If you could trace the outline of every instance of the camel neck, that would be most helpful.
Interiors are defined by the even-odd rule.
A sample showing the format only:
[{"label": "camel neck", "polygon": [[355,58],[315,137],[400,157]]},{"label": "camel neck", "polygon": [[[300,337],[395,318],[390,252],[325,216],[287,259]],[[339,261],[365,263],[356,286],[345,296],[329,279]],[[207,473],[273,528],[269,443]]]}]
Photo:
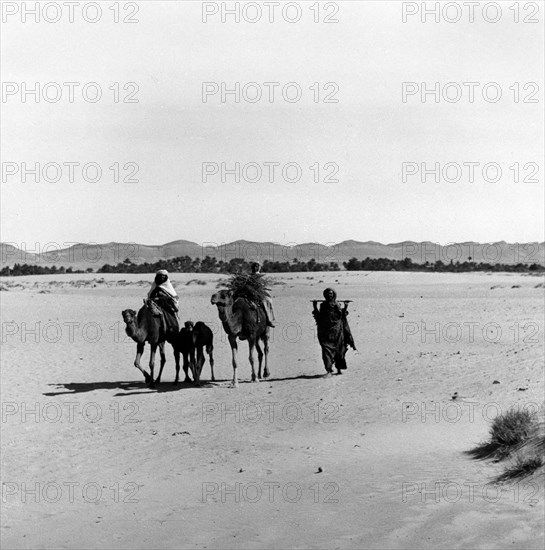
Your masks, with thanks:
[{"label": "camel neck", "polygon": [[229,317],[226,312],[227,307],[225,306],[217,306],[218,308],[218,313],[221,321],[226,322],[228,321],[228,317]]},{"label": "camel neck", "polygon": [[126,327],[126,332],[129,337],[136,341],[141,341],[145,340],[144,336],[140,327],[137,326],[135,321],[133,320],[132,322],[127,324]]}]

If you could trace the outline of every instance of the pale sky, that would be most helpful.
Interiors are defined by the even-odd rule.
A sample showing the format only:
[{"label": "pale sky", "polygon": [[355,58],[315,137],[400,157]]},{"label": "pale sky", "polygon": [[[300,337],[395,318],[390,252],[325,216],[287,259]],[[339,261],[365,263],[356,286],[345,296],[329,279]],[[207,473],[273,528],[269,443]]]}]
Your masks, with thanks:
[{"label": "pale sky", "polygon": [[[465,10],[457,23],[421,21],[419,13],[402,22],[402,2],[322,2],[318,14],[321,19],[338,7],[337,23],[314,23],[314,2],[294,2],[301,10],[301,20],[292,24],[283,19],[280,5],[271,24],[266,10],[256,24],[213,15],[203,24],[201,2],[171,1],[120,2],[121,18],[130,17],[134,5],[139,23],[113,23],[112,1],[101,2],[102,16],[94,25],[83,20],[81,6],[75,8],[73,24],[66,8],[59,22],[22,20],[21,2],[14,14],[3,12],[2,41],[2,162],[1,241],[14,243],[115,241],[160,244],[179,239],[219,243],[242,239],[283,243],[338,242],[347,239],[388,243],[408,240],[441,242],[506,240],[511,242],[544,241],[543,90],[544,3],[539,2],[538,23],[514,23],[513,1],[501,2],[502,14],[497,24],[485,21],[479,5],[472,24]],[[261,101],[236,103],[230,95],[223,104],[219,93],[202,100],[203,81],[231,87],[256,82],[263,94]],[[223,163],[229,169],[255,162],[264,170],[260,182],[236,181],[230,174],[223,183],[219,173],[202,182],[202,163]],[[452,84],[447,93],[463,90],[459,102],[435,101],[430,94],[424,104],[419,93],[402,101],[402,82]],[[435,180],[430,174],[423,184],[418,173],[402,180],[402,164],[411,162],[413,166],[456,163],[462,168],[460,181]],[[71,183],[66,165],[58,182],[21,177],[22,163],[33,169],[35,163],[81,163]],[[62,95],[57,103],[22,95],[23,83],[31,87],[58,82]],[[82,178],[81,164],[96,162],[102,170],[102,179],[95,183]],[[303,94],[298,102],[285,102],[281,90],[288,81],[298,83]],[[81,96],[84,83],[98,82],[103,97],[94,104]],[[497,162],[503,174],[497,183],[483,180],[482,165]],[[299,182],[284,181],[282,167],[294,162],[303,170]],[[113,163],[119,163],[123,178],[137,165],[136,183],[114,182]],[[133,103],[113,102],[116,82],[122,99],[135,89],[131,82],[138,86]],[[488,83],[489,98],[500,88],[503,97],[494,104],[483,99],[482,89]],[[277,82],[274,103],[269,102],[264,82]],[[279,163],[271,184],[265,163]],[[65,81],[78,83],[72,104]],[[474,182],[467,181],[471,161],[476,163]],[[472,104],[466,82],[477,82]],[[323,182],[337,164],[336,182]],[[319,103],[314,101],[313,83],[319,83]],[[234,2],[213,2],[208,4],[233,8]],[[531,18],[521,2],[519,18]],[[317,183],[309,166],[320,167]],[[322,102],[329,92],[338,103]],[[253,99],[255,86],[246,95]],[[57,88],[48,87],[51,98]]]}]

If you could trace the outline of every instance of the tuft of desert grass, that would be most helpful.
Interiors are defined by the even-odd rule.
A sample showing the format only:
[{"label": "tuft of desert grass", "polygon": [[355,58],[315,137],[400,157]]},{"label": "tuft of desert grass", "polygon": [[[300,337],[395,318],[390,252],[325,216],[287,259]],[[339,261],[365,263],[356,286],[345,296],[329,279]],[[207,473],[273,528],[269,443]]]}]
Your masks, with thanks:
[{"label": "tuft of desert grass", "polygon": [[534,475],[537,471],[541,469],[543,473],[545,464],[542,456],[524,457],[517,456],[513,459],[513,463],[505,469],[506,470],[495,479],[499,482],[524,479]]},{"label": "tuft of desert grass", "polygon": [[498,478],[498,481],[503,481],[517,479],[523,479],[538,474],[545,475],[545,422],[542,421],[537,424],[534,434],[516,448],[510,457],[512,462]]},{"label": "tuft of desert grass", "polygon": [[489,440],[466,452],[469,455],[477,459],[494,459],[498,461],[504,460],[510,456],[517,448],[535,436],[539,430],[539,424],[536,413],[532,411],[513,409],[513,408],[504,413],[499,415],[494,419],[489,432]]},{"label": "tuft of desert grass", "polygon": [[536,412],[523,411],[512,409],[495,418],[489,432],[490,437],[488,441],[467,452],[472,458],[493,459],[497,462],[502,461],[509,461],[502,474],[497,476],[496,481],[501,482],[523,479],[538,475],[545,477],[545,421],[539,418]]},{"label": "tuft of desert grass", "polygon": [[531,411],[510,409],[504,414],[498,415],[494,420],[490,429],[490,443],[508,453],[516,446],[521,444],[530,438],[535,432],[537,428],[536,423],[536,413]]}]

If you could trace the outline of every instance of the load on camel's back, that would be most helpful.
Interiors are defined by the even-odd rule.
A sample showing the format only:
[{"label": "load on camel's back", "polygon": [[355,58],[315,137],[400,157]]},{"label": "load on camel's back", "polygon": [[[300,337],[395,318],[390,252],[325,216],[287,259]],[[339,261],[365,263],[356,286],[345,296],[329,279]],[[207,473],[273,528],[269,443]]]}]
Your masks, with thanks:
[{"label": "load on camel's back", "polygon": [[[260,267],[252,267],[252,273],[241,273],[233,274],[227,283],[225,287],[232,291],[234,299],[241,298],[247,300],[250,307],[251,308],[262,314],[262,308],[263,308],[268,326],[274,327],[272,320],[274,316],[270,294],[270,288],[267,286],[273,283],[271,279],[256,271]],[[252,264],[252,266],[256,265],[260,264]]]},{"label": "load on camel's back", "polygon": [[[269,327],[271,323],[266,304],[271,301],[268,287],[269,280],[260,273],[255,272],[251,274],[238,273],[231,276],[223,289],[215,293],[211,298],[211,303],[217,306],[219,317],[227,334],[232,352],[233,380],[230,387],[238,387],[237,366],[237,339],[248,341],[249,351],[249,359],[252,370],[252,382],[256,382],[261,378],[263,359],[264,363],[263,378],[269,377],[268,356]],[[254,349],[257,350],[259,366],[257,378],[255,371]]]}]

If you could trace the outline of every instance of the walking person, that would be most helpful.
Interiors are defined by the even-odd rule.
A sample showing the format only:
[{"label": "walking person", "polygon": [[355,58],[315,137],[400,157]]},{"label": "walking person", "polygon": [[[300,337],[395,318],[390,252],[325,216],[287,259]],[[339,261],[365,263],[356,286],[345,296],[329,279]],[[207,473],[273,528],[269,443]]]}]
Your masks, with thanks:
[{"label": "walking person", "polygon": [[333,372],[333,367],[337,368],[337,373],[341,374],[347,367],[345,356],[349,346],[356,350],[354,342],[347,319],[348,313],[348,302],[345,302],[342,308],[337,301],[337,296],[335,291],[331,288],[326,288],[323,293],[325,300],[321,303],[319,309],[317,305],[318,300],[313,300],[313,315],[317,324],[318,339],[322,350],[322,357],[326,371],[326,376],[330,376]]}]

